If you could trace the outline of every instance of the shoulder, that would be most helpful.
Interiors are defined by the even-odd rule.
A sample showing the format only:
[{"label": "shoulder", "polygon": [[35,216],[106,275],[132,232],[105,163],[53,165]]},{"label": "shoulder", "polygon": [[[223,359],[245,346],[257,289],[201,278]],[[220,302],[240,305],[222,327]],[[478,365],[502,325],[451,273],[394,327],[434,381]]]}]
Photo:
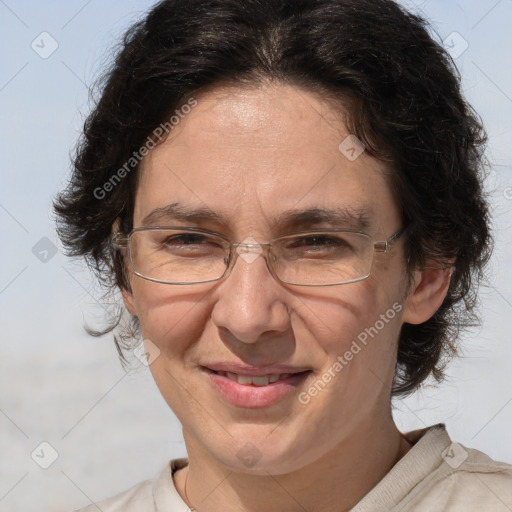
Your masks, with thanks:
[{"label": "shoulder", "polygon": [[447,506],[446,511],[452,511],[448,503],[457,503],[457,507],[452,510],[479,510],[508,511],[512,510],[512,465],[494,460],[487,455],[475,449],[468,448],[458,443],[451,443],[444,454],[443,464],[437,474],[432,477],[431,492],[439,498],[446,497]]},{"label": "shoulder", "polygon": [[444,431],[440,429],[436,448],[439,452],[438,465],[432,469],[409,495],[410,504],[415,506],[414,510],[422,511],[435,510],[442,503],[442,510],[447,512],[478,511],[509,512],[512,508],[512,465],[507,463],[494,460],[483,452],[452,441]]},{"label": "shoulder", "polygon": [[155,511],[152,488],[153,486],[153,480],[146,480],[115,496],[90,505],[75,512],[97,512],[99,508],[103,512],[117,512],[121,511],[130,512],[140,511],[149,512]]},{"label": "shoulder", "polygon": [[443,423],[431,427],[404,434],[412,445],[411,449],[371,491],[353,508],[350,512],[402,512],[406,511],[423,512],[441,511],[446,512],[512,512],[512,465],[496,461],[479,451],[454,442],[450,438]]},{"label": "shoulder", "polygon": [[155,478],[146,480],[135,485],[126,491],[104,500],[92,504],[74,512],[98,512],[98,510],[106,512],[185,512],[189,510],[177,492],[173,480],[173,472],[177,469],[187,464],[187,459],[174,459],[167,464],[163,470]]}]

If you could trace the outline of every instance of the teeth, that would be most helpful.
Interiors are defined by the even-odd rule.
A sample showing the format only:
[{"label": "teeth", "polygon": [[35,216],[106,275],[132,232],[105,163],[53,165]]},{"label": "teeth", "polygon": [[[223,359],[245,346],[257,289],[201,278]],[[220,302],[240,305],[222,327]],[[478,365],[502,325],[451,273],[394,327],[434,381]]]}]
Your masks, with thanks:
[{"label": "teeth", "polygon": [[256,376],[241,375],[229,372],[216,372],[220,375],[228,377],[229,379],[244,385],[264,386],[277,381],[285,379],[291,376],[291,373]]},{"label": "teeth", "polygon": [[268,385],[269,383],[269,376],[255,376],[253,377],[246,377],[246,379],[252,380],[252,384],[256,385],[257,386],[261,386]]},{"label": "teeth", "polygon": [[253,383],[253,378],[249,376],[239,375],[237,375],[237,379],[239,384],[244,384],[248,385]]},{"label": "teeth", "polygon": [[227,372],[219,372],[217,373],[223,376],[227,376],[230,380],[237,381],[237,376],[235,373]]}]

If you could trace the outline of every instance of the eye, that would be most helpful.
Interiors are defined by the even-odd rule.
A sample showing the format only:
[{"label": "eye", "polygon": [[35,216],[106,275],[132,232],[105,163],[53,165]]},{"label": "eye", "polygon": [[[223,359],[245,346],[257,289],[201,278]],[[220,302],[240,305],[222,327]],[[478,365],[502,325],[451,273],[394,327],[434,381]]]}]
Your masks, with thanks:
[{"label": "eye", "polygon": [[162,245],[166,245],[170,246],[177,245],[201,245],[203,244],[214,243],[214,238],[203,235],[194,233],[183,233],[181,234],[176,234],[169,236],[162,241]]},{"label": "eye", "polygon": [[180,257],[223,257],[225,250],[220,240],[215,237],[206,234],[185,232],[164,232],[156,234],[153,245],[155,251],[167,257],[177,256]]},{"label": "eye", "polygon": [[340,258],[345,257],[353,252],[354,247],[350,240],[350,235],[314,234],[306,236],[299,236],[283,240],[283,244],[282,249],[284,253],[285,257],[292,259],[301,257],[334,258]]},{"label": "eye", "polygon": [[346,245],[346,241],[339,237],[335,237],[326,235],[314,235],[297,239],[292,243],[293,247],[307,246],[322,247],[333,246],[338,247],[344,245]]},{"label": "eye", "polygon": [[323,234],[306,236],[289,240],[285,247],[288,249],[312,248],[324,250],[329,249],[349,248],[350,244],[343,236],[335,236]]}]

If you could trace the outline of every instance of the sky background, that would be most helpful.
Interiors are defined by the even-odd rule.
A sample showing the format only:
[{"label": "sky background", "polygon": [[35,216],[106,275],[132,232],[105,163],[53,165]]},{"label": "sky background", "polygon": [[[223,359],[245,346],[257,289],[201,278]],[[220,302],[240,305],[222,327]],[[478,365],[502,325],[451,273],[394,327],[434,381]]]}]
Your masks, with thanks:
[{"label": "sky background", "polygon": [[[70,156],[89,106],[88,89],[109,58],[124,29],[153,4],[138,0],[79,0],[58,1],[0,0],[0,236],[0,454],[0,512],[69,511],[116,493],[158,473],[169,459],[186,455],[179,424],[163,400],[144,365],[127,374],[121,369],[112,338],[92,339],[83,330],[84,320],[93,326],[101,323],[103,309],[98,303],[99,290],[82,262],[66,259],[55,234],[50,205],[54,194],[65,186],[70,168]],[[512,61],[511,0],[423,1],[410,0],[401,3],[431,19],[441,40],[454,46],[466,96],[481,116],[490,136],[489,157],[492,164],[487,185],[493,212],[496,245],[487,285],[480,291],[482,326],[463,336],[464,357],[450,364],[447,381],[437,388],[430,387],[395,405],[396,422],[404,432],[444,421],[453,440],[484,451],[496,459],[512,463],[512,347],[509,322],[512,317]],[[46,470],[39,466],[52,463]]]}]

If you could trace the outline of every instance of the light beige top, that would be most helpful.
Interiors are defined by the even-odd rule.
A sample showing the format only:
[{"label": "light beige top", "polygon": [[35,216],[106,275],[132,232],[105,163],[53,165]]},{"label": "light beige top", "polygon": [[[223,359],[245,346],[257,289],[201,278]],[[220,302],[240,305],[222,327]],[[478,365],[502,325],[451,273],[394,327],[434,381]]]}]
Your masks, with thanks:
[{"label": "light beige top", "polygon": [[[353,508],[352,512],[512,512],[512,465],[495,461],[480,451],[452,442],[442,423],[426,429],[410,432],[404,435],[414,445],[409,451],[373,489]],[[189,512],[190,510],[178,493],[174,485],[172,474],[178,469],[187,465],[188,459],[173,459],[155,479],[145,481],[116,496],[89,506],[76,512],[98,512],[98,508],[103,512]]]}]

